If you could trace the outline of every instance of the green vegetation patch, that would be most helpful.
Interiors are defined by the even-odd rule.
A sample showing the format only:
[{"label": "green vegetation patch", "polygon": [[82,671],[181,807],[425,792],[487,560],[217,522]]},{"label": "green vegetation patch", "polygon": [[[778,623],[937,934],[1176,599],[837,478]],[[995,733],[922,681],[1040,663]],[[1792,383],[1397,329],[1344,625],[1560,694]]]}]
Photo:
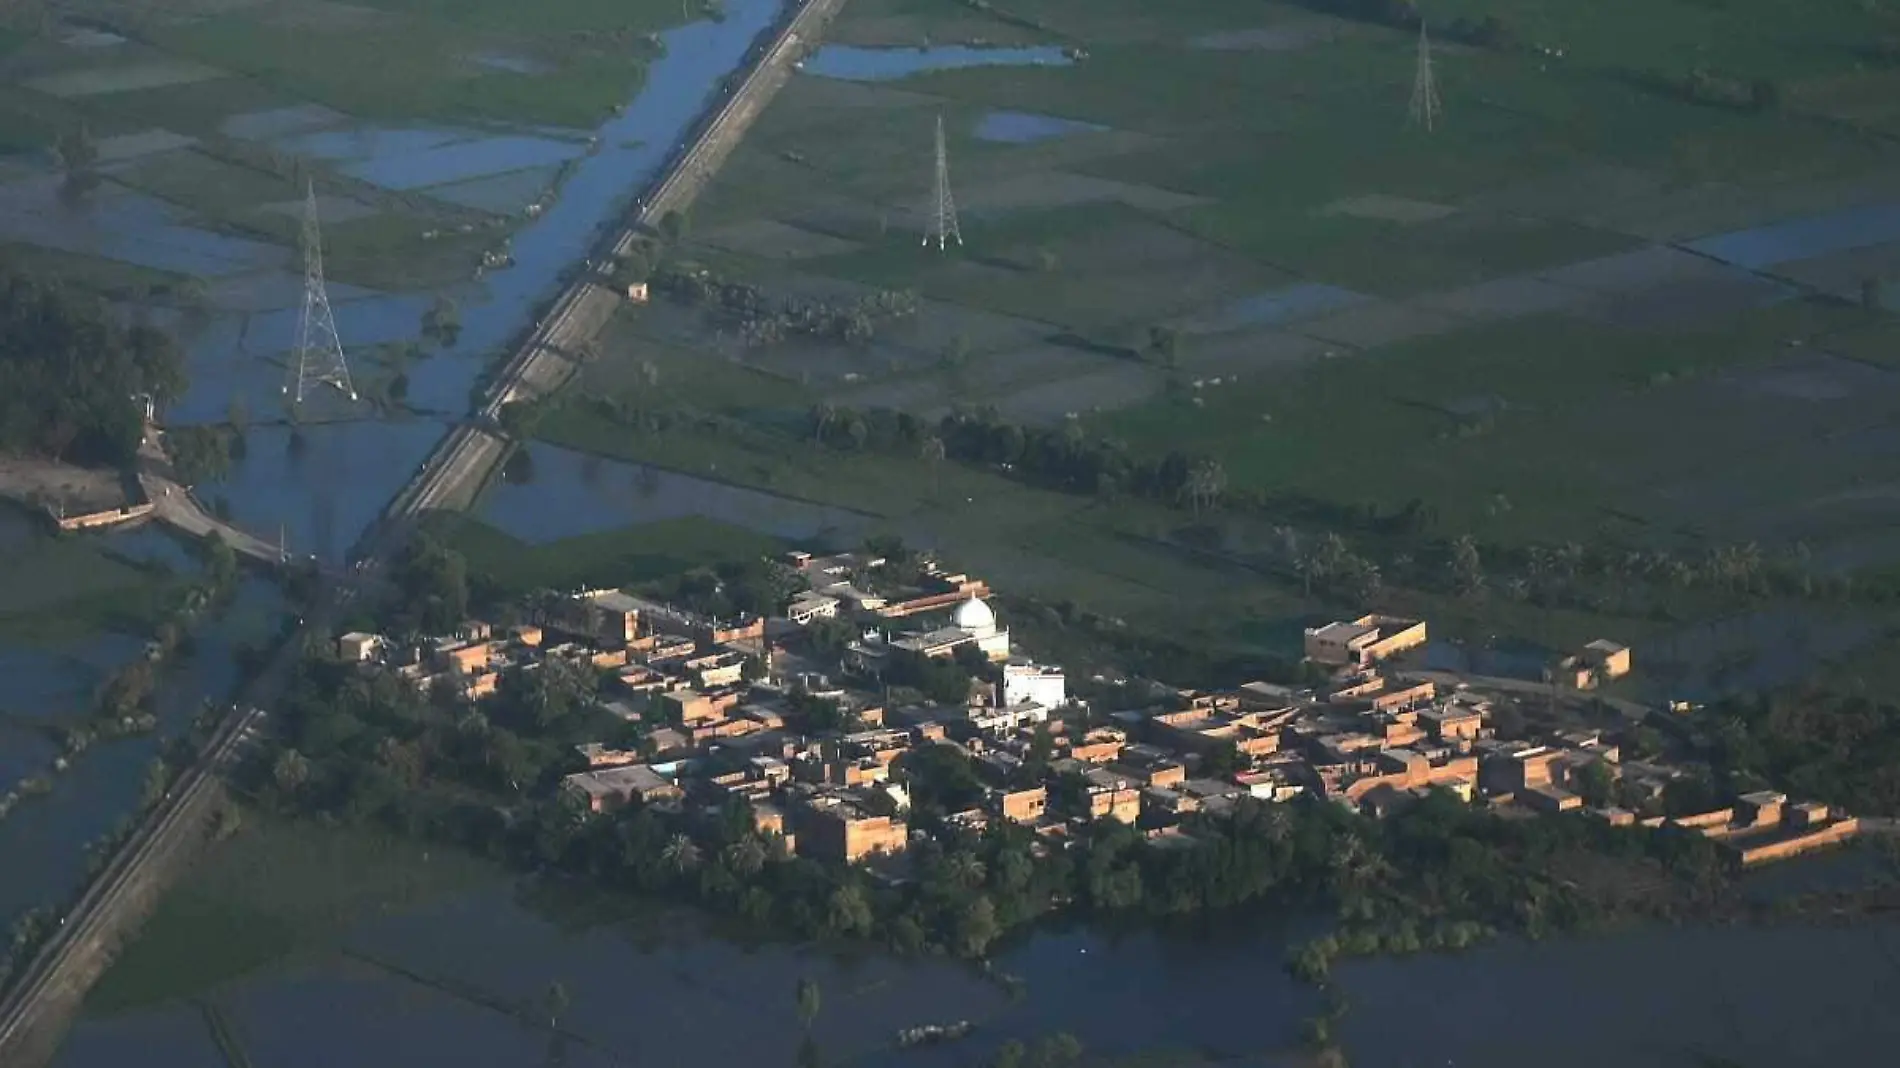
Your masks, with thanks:
[{"label": "green vegetation patch", "polygon": [[493,877],[493,868],[454,849],[434,849],[367,829],[324,827],[311,823],[259,817],[247,811],[258,822],[212,850],[162,902],[89,996],[90,1011],[110,1013],[197,994],[295,954],[329,948],[349,926],[383,911],[413,906],[478,884]]},{"label": "green vegetation patch", "polygon": [[110,259],[20,242],[0,242],[0,267],[34,277],[59,279],[62,284],[102,296],[115,298],[128,296],[137,291],[168,291],[185,283],[189,276]]},{"label": "green vegetation patch", "polygon": [[1650,334],[1568,317],[1541,317],[1480,327],[1320,363],[1285,378],[1210,391],[1197,404],[1167,399],[1101,418],[1099,428],[1146,452],[1203,452],[1220,458],[1231,486],[1390,509],[1418,497],[1436,506],[1449,528],[1482,530],[1491,536],[1568,538],[1600,526],[1608,509],[1632,503],[1631,493],[1668,475],[1723,470],[1720,461],[1769,447],[1787,427],[1738,415],[1734,404],[1693,403],[1701,374],[1763,363],[1785,350],[1788,339],[1809,337],[1861,313],[1813,304],[1789,304],[1744,315],[1735,322],[1693,331]]},{"label": "green vegetation patch", "polygon": [[[608,4],[560,3],[552,13],[539,5],[504,14],[496,7],[470,18],[460,4],[451,11],[428,4],[388,4],[392,11],[357,10],[350,18],[265,17],[245,9],[193,20],[151,20],[144,32],[168,50],[247,75],[290,94],[362,116],[451,119],[495,119],[591,126],[610,108],[624,101],[644,72],[642,37],[679,10],[657,3],[636,4],[611,25]],[[579,25],[562,21],[581,16]]]},{"label": "green vegetation patch", "polygon": [[447,547],[463,554],[474,581],[489,584],[488,594],[497,597],[517,597],[536,590],[623,586],[655,580],[697,567],[756,559],[783,547],[776,539],[739,527],[700,517],[683,517],[530,545],[468,516],[444,513],[430,517],[431,530]]}]

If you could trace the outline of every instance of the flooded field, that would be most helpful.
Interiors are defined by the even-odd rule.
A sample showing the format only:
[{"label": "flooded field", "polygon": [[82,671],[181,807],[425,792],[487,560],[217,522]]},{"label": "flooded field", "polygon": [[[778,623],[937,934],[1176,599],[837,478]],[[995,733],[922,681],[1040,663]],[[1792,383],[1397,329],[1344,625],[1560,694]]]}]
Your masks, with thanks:
[{"label": "flooded field", "polygon": [[[599,235],[620,219],[632,197],[668,157],[721,81],[778,14],[777,0],[732,0],[722,21],[697,22],[662,34],[667,46],[636,99],[592,133],[601,147],[588,155],[579,141],[528,137],[471,141],[457,149],[457,132],[440,129],[307,130],[291,137],[298,150],[337,159],[364,158],[370,175],[406,188],[475,173],[530,170],[558,156],[574,160],[557,199],[512,238],[512,263],[448,294],[458,305],[461,328],[457,342],[409,365],[408,404],[426,410],[457,414],[467,408],[471,386],[484,366],[523,333]],[[291,541],[329,559],[345,550],[442,432],[437,423],[360,421],[306,430],[307,446],[292,456],[288,431],[253,429],[246,456],[229,479],[199,488],[201,498],[225,498],[238,522],[251,530],[287,530]],[[199,326],[191,340],[192,392],[170,413],[175,422],[223,421],[236,397],[256,421],[279,414],[285,355],[295,338],[296,309],[287,307],[248,317],[218,317]],[[349,349],[419,339],[421,319],[436,293],[378,295],[336,301],[339,330]],[[327,116],[296,110],[249,119],[250,131],[322,125]],[[358,358],[358,377],[375,373]]]},{"label": "flooded field", "polygon": [[806,74],[852,81],[883,81],[900,79],[923,72],[990,66],[1065,66],[1073,61],[1055,46],[1005,47],[988,48],[954,45],[913,48],[877,48],[842,45],[824,45],[798,67]]},{"label": "flooded field", "polygon": [[[7,874],[0,882],[0,923],[25,909],[64,901],[81,884],[86,868],[86,847],[128,817],[138,805],[148,765],[167,740],[183,732],[206,701],[223,699],[238,681],[238,647],[267,639],[281,619],[282,599],[273,583],[252,576],[241,584],[233,602],[220,616],[196,630],[192,643],[163,670],[153,701],[160,723],[155,732],[99,742],[75,759],[70,769],[54,778],[51,793],[24,801],[0,826],[0,865]],[[0,728],[0,774],[11,772],[16,764],[26,765],[6,779],[8,786],[22,774],[44,774],[54,749],[48,736]],[[106,634],[86,645],[87,661],[109,650],[135,655],[144,641]],[[100,671],[118,666],[100,663]]]},{"label": "flooded field", "polygon": [[541,543],[621,527],[683,517],[701,517],[781,538],[804,541],[827,535],[853,539],[870,518],[863,514],[645,466],[616,461],[536,442],[526,449],[527,462],[510,465],[510,475],[491,485],[477,513],[484,522],[528,543]]},{"label": "flooded field", "polygon": [[976,139],[996,143],[1025,144],[1091,132],[1099,132],[1107,128],[1096,124],[1029,112],[997,110],[985,114],[978,122],[973,132]]},{"label": "flooded field", "polygon": [[[655,904],[601,902],[497,881],[481,889],[354,926],[329,950],[224,985],[209,994],[254,1062],[301,1068],[341,1064],[394,1068],[425,1058],[499,1067],[539,1063],[549,1048],[545,1029],[524,1023],[513,1007],[535,1005],[556,981],[569,995],[562,1021],[569,1064],[788,1064],[800,1038],[792,992],[801,978],[818,983],[823,1006],[812,1033],[828,1064],[932,1068],[979,1063],[1002,1042],[1068,1031],[1099,1055],[1186,1052],[1233,1065],[1292,1065],[1303,1020],[1319,1008],[1316,992],[1286,976],[1282,963],[1292,936],[1276,917],[1261,913],[1222,917],[1217,929],[1121,934],[1054,926],[998,951],[996,969],[1023,981],[1019,997],[956,962],[731,941],[694,914]],[[1586,940],[1500,944],[1465,953],[1346,961],[1334,973],[1350,1005],[1342,1031],[1353,1062],[1386,1066],[1516,1068],[1524,1062],[1519,1021],[1548,1036],[1538,1063],[1566,1067],[1696,1068],[1718,1055],[1743,1065],[1809,1066],[1872,1063],[1900,1034],[1900,1019],[1866,1009],[1868,992],[1894,982],[1900,927],[1881,925],[1851,928],[1660,928]],[[96,1068],[133,1056],[153,1068],[197,1068],[208,1034],[197,1003],[178,1001],[82,1020],[57,1063],[63,1068]],[[969,1040],[900,1052],[893,1041],[899,1028],[961,1020],[977,1025]]]}]

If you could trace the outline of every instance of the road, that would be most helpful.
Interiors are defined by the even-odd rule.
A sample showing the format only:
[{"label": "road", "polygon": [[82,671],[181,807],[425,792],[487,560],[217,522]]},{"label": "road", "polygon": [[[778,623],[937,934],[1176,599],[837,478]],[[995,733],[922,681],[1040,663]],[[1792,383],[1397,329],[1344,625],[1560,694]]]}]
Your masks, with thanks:
[{"label": "road", "polygon": [[[502,370],[469,421],[452,428],[390,503],[356,550],[359,564],[322,589],[299,631],[281,645],[160,804],[151,809],[78,899],[0,1001],[0,1066],[26,1068],[50,1061],[70,1019],[117,947],[162,890],[171,867],[198,847],[223,795],[222,777],[268,717],[265,710],[299,660],[307,637],[328,635],[339,608],[366,594],[421,513],[484,481],[508,447],[496,421],[508,402],[547,395],[564,384],[576,365],[571,355],[599,331],[619,304],[618,296],[585,277],[571,286]],[[787,77],[796,48],[842,7],[846,0],[806,0],[751,63],[747,72],[638,204],[634,226],[615,235],[601,251],[610,254],[629,245],[633,235],[667,211],[683,209]],[[168,520],[185,529],[216,530],[240,552],[280,562],[278,548],[215,520],[174,482],[150,471],[140,477]]]},{"label": "road", "polygon": [[142,473],[138,478],[147,498],[154,504],[153,515],[161,521],[195,538],[214,533],[237,553],[273,567],[286,562],[281,545],[263,540],[213,516],[195,498],[186,487],[156,474]]}]

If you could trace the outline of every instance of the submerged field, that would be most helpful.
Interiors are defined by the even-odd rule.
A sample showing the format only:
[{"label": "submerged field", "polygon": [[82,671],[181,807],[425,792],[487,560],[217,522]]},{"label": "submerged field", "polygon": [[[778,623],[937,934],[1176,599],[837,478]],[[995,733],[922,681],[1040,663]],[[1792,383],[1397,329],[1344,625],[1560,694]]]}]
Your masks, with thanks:
[{"label": "submerged field", "polygon": [[332,279],[375,288],[429,286],[467,279],[484,253],[502,248],[511,225],[559,184],[568,166],[589,151],[589,133],[628,101],[664,45],[656,32],[702,14],[701,10],[653,0],[624,3],[570,0],[532,6],[378,0],[369,4],[187,1],[158,5],[86,0],[44,18],[15,15],[13,32],[0,34],[0,150],[0,245],[17,259],[117,298],[242,308],[295,298],[294,259],[306,182],[318,188]]},{"label": "submerged field", "polygon": [[[621,316],[575,397],[542,431],[560,445],[877,514],[883,524],[1036,593],[1211,636],[1285,631],[1256,623],[1351,607],[1233,567],[1292,517],[1222,514],[1219,554],[1182,544],[1195,518],[1167,501],[1098,501],[1026,486],[1005,472],[811,444],[815,412],[893,408],[925,416],[987,407],[1006,421],[1116,439],[1138,458],[1178,453],[1215,460],[1228,492],[1343,514],[1386,514],[1417,500],[1438,539],[1467,534],[1502,551],[1569,542],[1686,557],[1745,542],[1836,576],[1891,564],[1899,473],[1890,440],[1900,394],[1878,280],[1900,271],[1900,151],[1858,90],[1885,83],[1866,46],[1894,29],[1879,11],[1841,3],[1797,11],[1775,2],[1572,5],[1476,0],[1431,11],[1440,120],[1430,132],[1407,120],[1419,46],[1415,29],[1328,16],[1326,3],[1021,0],[989,13],[947,0],[855,0],[706,193],[669,261],[782,298],[841,304],[881,290],[915,290],[917,314],[877,323],[868,340],[747,343],[733,321],[665,297]],[[1526,631],[1553,642],[1593,629],[1647,636],[1676,622],[1421,595],[1415,604],[1478,636]],[[942,116],[962,245],[919,247],[931,213],[931,132]],[[1731,612],[1729,601],[1689,597],[1680,612]]]}]

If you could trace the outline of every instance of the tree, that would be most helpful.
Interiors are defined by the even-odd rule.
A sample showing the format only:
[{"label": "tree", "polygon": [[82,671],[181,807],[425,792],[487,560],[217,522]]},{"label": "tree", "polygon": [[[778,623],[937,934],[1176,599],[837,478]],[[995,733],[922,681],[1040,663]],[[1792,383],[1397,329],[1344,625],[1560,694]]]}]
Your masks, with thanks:
[{"label": "tree", "polygon": [[726,848],[726,862],[735,874],[744,877],[750,877],[757,874],[763,867],[767,857],[767,851],[763,843],[754,835],[747,834],[730,845]]},{"label": "tree", "polygon": [[277,756],[272,765],[272,780],[278,790],[287,797],[294,797],[310,779],[311,769],[309,761],[295,748],[285,748]]},{"label": "tree", "polygon": [[86,192],[99,182],[95,168],[99,157],[97,145],[88,128],[84,123],[62,132],[56,137],[53,151],[64,176],[66,191],[76,194]]},{"label": "tree", "polygon": [[822,444],[825,440],[826,432],[836,415],[836,411],[830,403],[820,402],[812,407],[810,414],[814,440]]},{"label": "tree", "polygon": [[1196,515],[1205,507],[1210,507],[1218,501],[1225,488],[1225,472],[1219,461],[1212,458],[1201,458],[1191,467],[1182,491],[1190,502]]},{"label": "tree", "polygon": [[820,987],[817,982],[807,977],[800,977],[797,982],[795,990],[795,1004],[800,1026],[809,1033],[822,1007]]},{"label": "tree", "polygon": [[1607,765],[1602,760],[1595,760],[1579,768],[1576,774],[1577,791],[1587,805],[1600,808],[1611,804],[1614,782]]},{"label": "tree", "polygon": [[689,837],[683,834],[675,834],[669,841],[662,854],[662,859],[677,872],[683,875],[697,866],[700,859],[699,849]]},{"label": "tree", "polygon": [[1180,336],[1178,331],[1171,327],[1156,325],[1149,328],[1148,347],[1151,357],[1165,368],[1173,369],[1178,365],[1180,353]]},{"label": "tree", "polygon": [[940,467],[945,458],[945,447],[941,438],[935,435],[926,435],[920,444],[920,453],[924,461],[930,469],[933,483],[933,493],[938,487]]},{"label": "tree", "polygon": [[1484,591],[1486,576],[1477,546],[1469,534],[1457,538],[1451,545],[1451,565],[1454,577],[1460,591],[1469,596],[1476,596]]},{"label": "tree", "polygon": [[548,1020],[548,1027],[552,1030],[558,1029],[560,1019],[570,1005],[570,999],[567,989],[561,981],[557,980],[550,983],[542,998],[542,1009]]},{"label": "tree", "polygon": [[955,947],[961,955],[972,958],[980,958],[1000,933],[1000,928],[993,903],[987,895],[977,894],[957,914],[955,925]]}]

